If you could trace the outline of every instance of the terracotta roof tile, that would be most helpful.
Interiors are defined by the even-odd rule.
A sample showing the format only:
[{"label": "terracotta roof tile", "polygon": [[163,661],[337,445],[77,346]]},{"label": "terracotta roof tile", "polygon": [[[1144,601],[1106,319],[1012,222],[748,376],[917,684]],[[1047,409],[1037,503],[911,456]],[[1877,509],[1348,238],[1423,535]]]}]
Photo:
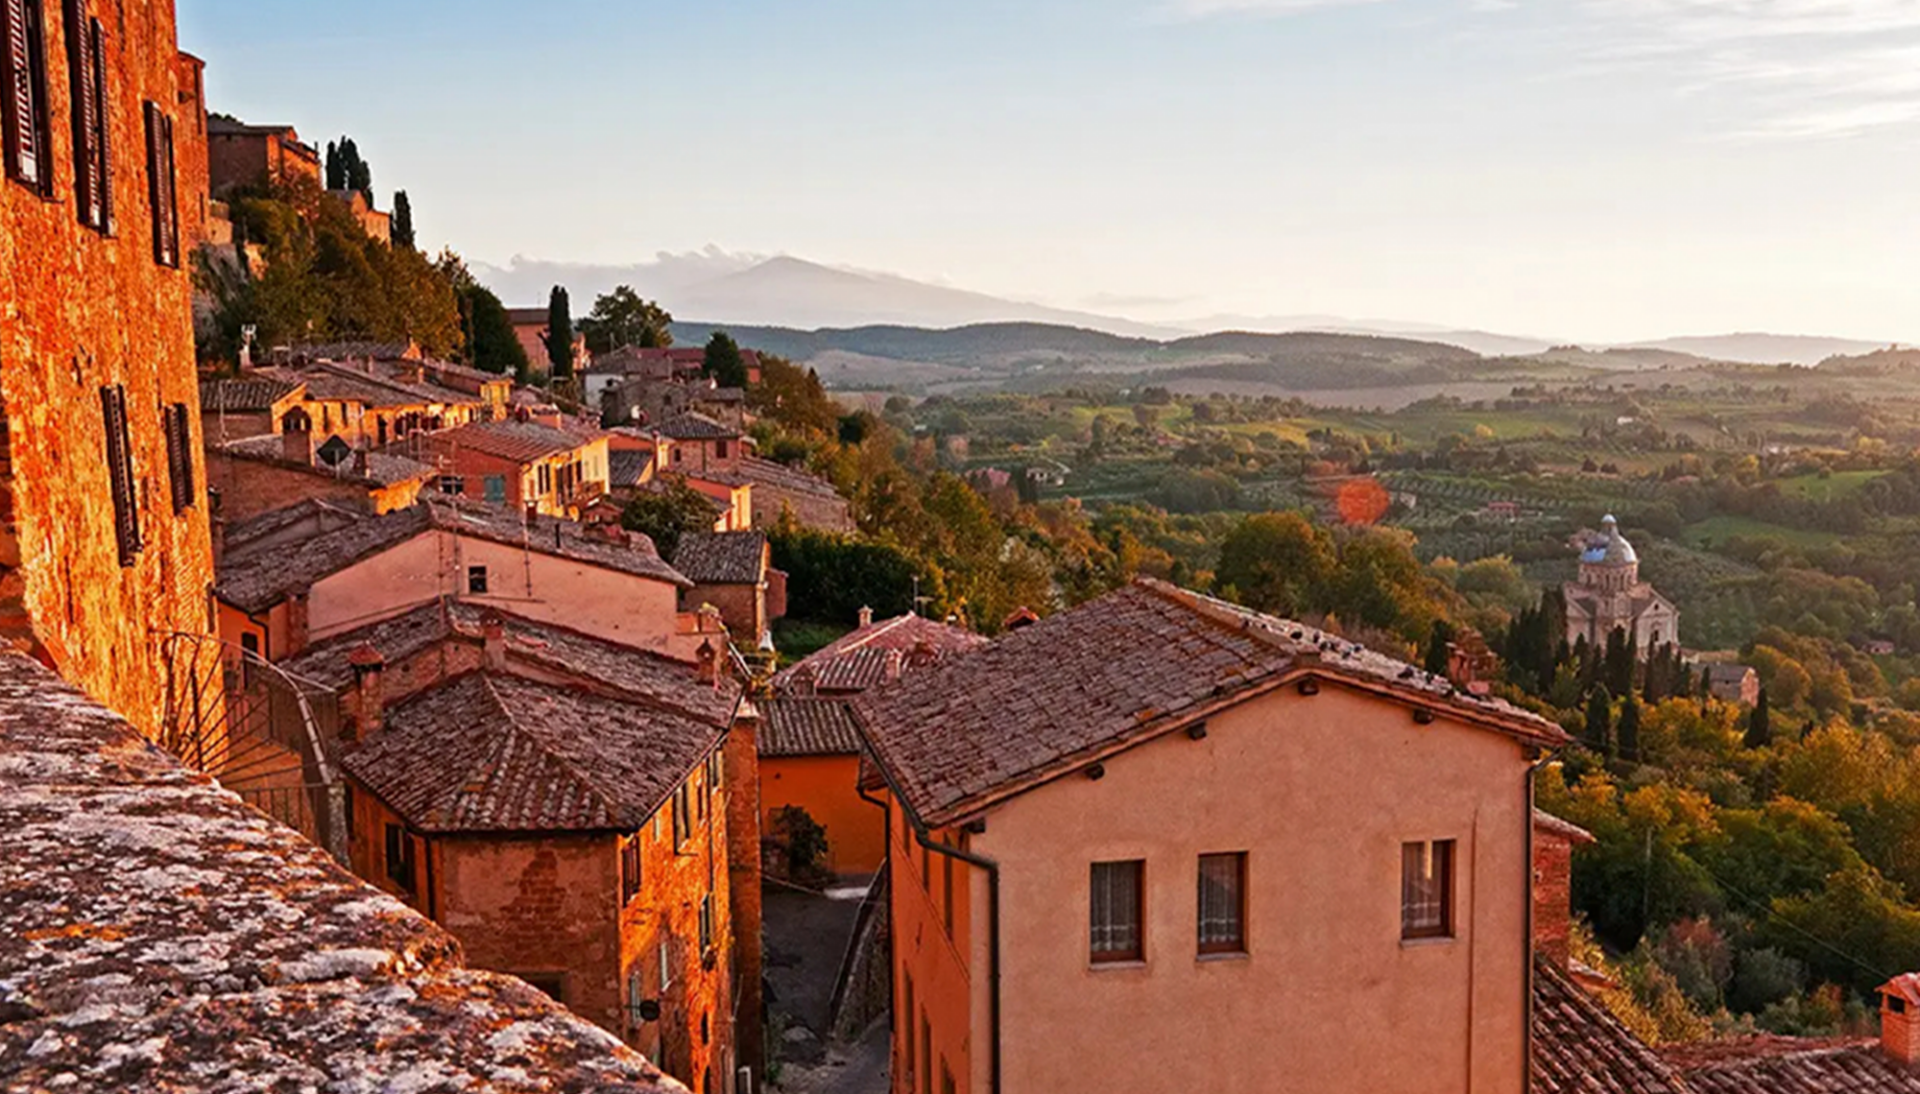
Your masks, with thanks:
[{"label": "terracotta roof tile", "polygon": [[461,449],[474,451],[522,463],[573,451],[591,443],[591,439],[534,422],[501,421],[476,423],[428,434],[424,443],[438,452],[450,452]]},{"label": "terracotta roof tile", "polygon": [[940,656],[973,649],[985,644],[987,639],[962,628],[909,613],[856,629],[781,671],[775,678],[776,687],[787,687],[802,677],[801,666],[806,666],[805,675],[811,675],[812,686],[819,690],[842,692],[863,690],[887,678],[887,650],[907,654],[924,646]]},{"label": "terracotta roof tile", "polygon": [[1534,965],[1531,1094],[1688,1094],[1689,1088],[1665,1061],[1547,959],[1537,959]]},{"label": "terracotta roof tile", "polygon": [[1662,1052],[1668,1062],[1679,1070],[1693,1094],[1920,1094],[1920,1073],[1893,1062],[1873,1040],[1823,1041],[1764,1036],[1725,1042],[1678,1046]]},{"label": "terracotta roof tile", "polygon": [[758,484],[797,493],[814,495],[826,499],[843,500],[830,482],[810,472],[756,456],[747,456],[738,461],[741,475]]},{"label": "terracotta roof tile", "polygon": [[979,649],[864,692],[855,707],[878,761],[888,770],[908,804],[926,823],[944,823],[983,803],[1177,726],[1240,694],[1303,670],[1413,702],[1443,708],[1458,717],[1540,745],[1556,746],[1567,739],[1559,726],[1510,706],[1456,691],[1444,679],[1313,629],[1144,579],[1122,590],[1012,632]]},{"label": "terracotta roof tile", "polygon": [[257,412],[269,410],[278,402],[299,392],[303,386],[300,382],[267,378],[239,378],[202,381],[200,385],[201,408],[203,413],[227,412]]},{"label": "terracotta roof tile", "polygon": [[674,568],[696,584],[758,585],[766,576],[768,539],[764,533],[755,531],[734,531],[730,532],[683,532],[676,546],[673,559]]},{"label": "terracotta roof tile", "polygon": [[758,699],[755,704],[762,717],[758,738],[758,752],[763,758],[786,757],[858,755],[861,751],[860,737],[850,707],[845,700],[826,698],[789,698]]},{"label": "terracotta roof tile", "polygon": [[725,727],[666,708],[598,695],[496,672],[476,672],[450,680],[390,709],[380,732],[345,756],[343,766],[407,821],[425,832],[634,830],[641,826],[680,782],[719,742]]},{"label": "terracotta roof tile", "polygon": [[392,898],[358,881],[311,844],[149,745],[134,729],[21,655],[0,655],[0,937],[0,1070],[6,1090],[250,1094],[299,1089],[384,1090],[399,1076],[432,1077],[431,1090],[485,1089],[513,1094],[567,1090],[644,1094],[683,1090],[615,1039],[514,978],[464,969],[453,937]]},{"label": "terracotta roof tile", "polygon": [[613,489],[639,487],[645,480],[653,462],[652,452],[636,450],[614,450],[609,453],[609,487]]},{"label": "terracotta roof tile", "polygon": [[742,435],[739,431],[705,415],[689,411],[673,416],[653,427],[655,433],[677,440],[733,439]]},{"label": "terracotta roof tile", "polygon": [[324,478],[385,486],[426,479],[435,473],[432,466],[392,451],[371,451],[366,453],[365,475],[355,473],[353,460],[349,458],[334,468],[321,463],[305,463],[285,458],[282,435],[270,434],[229,442],[218,451],[237,458],[266,463]]}]

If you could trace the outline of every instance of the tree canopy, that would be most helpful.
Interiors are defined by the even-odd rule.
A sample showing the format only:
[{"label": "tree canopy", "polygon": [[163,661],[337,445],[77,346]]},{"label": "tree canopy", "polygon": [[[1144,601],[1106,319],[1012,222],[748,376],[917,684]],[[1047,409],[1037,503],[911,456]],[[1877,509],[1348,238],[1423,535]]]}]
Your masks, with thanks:
[{"label": "tree canopy", "polygon": [[673,344],[669,326],[673,320],[671,315],[657,303],[642,299],[630,286],[622,285],[597,298],[590,314],[579,322],[580,329],[585,333],[589,350],[598,355],[629,345],[645,348],[669,347]]}]

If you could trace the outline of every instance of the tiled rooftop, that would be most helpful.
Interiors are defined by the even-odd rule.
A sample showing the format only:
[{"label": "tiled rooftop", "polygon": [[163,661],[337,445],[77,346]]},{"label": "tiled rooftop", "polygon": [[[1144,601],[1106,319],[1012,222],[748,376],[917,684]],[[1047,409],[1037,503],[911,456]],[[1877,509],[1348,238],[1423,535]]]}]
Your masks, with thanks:
[{"label": "tiled rooftop", "polygon": [[258,412],[270,410],[277,402],[301,390],[301,383],[282,379],[245,377],[230,379],[205,380],[200,383],[201,408],[203,413],[228,412]]},{"label": "tiled rooftop", "polygon": [[755,456],[746,456],[739,461],[740,472],[755,483],[796,493],[816,495],[824,499],[840,500],[840,496],[830,482],[807,471]]},{"label": "tiled rooftop", "polygon": [[696,412],[684,412],[659,423],[653,430],[664,436],[678,440],[701,440],[738,438],[741,434],[739,430],[730,427],[714,419]]},{"label": "tiled rooftop", "polygon": [[1303,625],[1270,617],[1143,578],[1123,589],[1008,634],[979,649],[861,693],[854,705],[876,756],[915,813],[928,824],[944,824],[995,798],[1010,794],[1105,754],[1175,728],[1238,696],[1303,671],[1430,707],[1539,746],[1557,746],[1567,739],[1559,726],[1511,706],[1457,691],[1444,679]]},{"label": "tiled rooftop", "polygon": [[1531,1094],[1688,1094],[1688,1088],[1665,1061],[1616,1019],[1605,1007],[1546,959],[1534,961]]},{"label": "tiled rooftop", "polygon": [[1920,1073],[1895,1063],[1882,1050],[1877,1040],[1824,1041],[1763,1036],[1699,1045],[1683,1045],[1661,1050],[1664,1057],[1683,1077],[1691,1094],[1920,1094]]},{"label": "tiled rooftop", "polygon": [[691,532],[682,534],[675,548],[673,559],[674,568],[696,584],[756,585],[764,578],[768,539],[764,533],[753,531]]},{"label": "tiled rooftop", "polygon": [[428,464],[388,451],[366,452],[365,474],[356,473],[353,458],[346,459],[336,468],[317,463],[303,463],[285,458],[283,438],[276,433],[229,442],[219,450],[236,458],[274,464],[321,477],[370,483],[384,486],[424,479],[434,474],[434,468]]},{"label": "tiled rooftop", "polygon": [[909,613],[854,630],[780,672],[775,679],[776,687],[788,688],[803,676],[810,676],[814,690],[850,692],[869,688],[886,678],[889,651],[905,655],[923,647],[941,655],[974,649],[986,643],[986,638],[962,628]]},{"label": "tiled rooftop", "polygon": [[646,478],[653,461],[653,454],[647,451],[631,450],[614,450],[609,453],[610,489],[639,487]]},{"label": "tiled rooftop", "polygon": [[430,689],[388,711],[383,729],[343,758],[345,768],[415,827],[426,833],[637,830],[719,742],[725,727],[661,706],[608,697],[492,671],[470,673]]},{"label": "tiled rooftop", "polygon": [[321,851],[150,746],[128,725],[22,656],[0,655],[0,937],[0,1084],[9,1091],[140,1092],[372,1091],[646,1092],[683,1090],[613,1038],[514,978],[462,968],[457,941],[433,924],[346,873]]},{"label": "tiled rooftop", "polygon": [[463,601],[443,598],[393,617],[329,637],[280,666],[297,678],[336,690],[346,689],[354,680],[348,657],[362,646],[372,646],[390,667],[448,641],[483,642],[483,621],[489,613],[498,617],[504,626],[508,661],[598,684],[644,701],[675,707],[700,720],[723,726],[729,721],[740,694],[738,682],[725,675],[718,686],[698,684],[695,666],[653,652],[607,641],[569,629]]},{"label": "tiled rooftop", "polygon": [[757,738],[758,754],[764,758],[821,756],[855,756],[861,753],[860,736],[848,703],[845,699],[782,697],[756,700],[754,704],[762,719]]},{"label": "tiled rooftop", "polygon": [[501,421],[473,423],[462,427],[428,434],[426,442],[437,451],[471,450],[513,461],[527,462],[572,451],[588,443],[590,439],[534,422]]}]

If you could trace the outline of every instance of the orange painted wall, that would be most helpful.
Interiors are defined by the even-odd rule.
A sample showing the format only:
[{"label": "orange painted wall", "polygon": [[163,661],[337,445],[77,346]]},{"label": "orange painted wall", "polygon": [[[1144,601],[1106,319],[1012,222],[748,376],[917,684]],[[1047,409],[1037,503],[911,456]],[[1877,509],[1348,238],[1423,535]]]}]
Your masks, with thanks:
[{"label": "orange painted wall", "polygon": [[[943,1074],[951,1074],[956,1092],[987,1088],[984,1080],[975,1083],[972,1064],[975,1028],[984,1030],[983,1019],[973,1013],[977,984],[985,986],[987,965],[981,939],[975,939],[974,922],[983,923],[985,882],[976,881],[967,865],[921,847],[898,809],[889,809],[890,898],[895,959],[892,1090],[899,1094],[930,1090],[941,1093]],[[951,830],[931,833],[936,842],[966,848],[966,835]],[[1071,1084],[1056,1089],[1090,1089]]]},{"label": "orange painted wall", "polygon": [[885,818],[881,810],[857,795],[859,760],[858,756],[826,756],[818,757],[767,757],[760,760],[760,789],[763,830],[770,830],[772,814],[783,806],[796,805],[805,809],[814,820],[826,828],[829,843],[828,868],[841,875],[873,873],[885,859]]}]

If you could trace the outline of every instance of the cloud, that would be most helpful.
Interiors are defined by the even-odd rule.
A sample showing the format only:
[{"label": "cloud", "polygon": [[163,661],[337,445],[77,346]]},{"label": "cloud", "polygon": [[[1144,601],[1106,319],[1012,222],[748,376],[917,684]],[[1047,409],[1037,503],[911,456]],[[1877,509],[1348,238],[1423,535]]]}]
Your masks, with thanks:
[{"label": "cloud", "polygon": [[[1716,98],[1736,119],[1724,136],[1752,140],[1839,138],[1920,126],[1920,0],[1446,0],[1462,35],[1482,40],[1506,35],[1530,50],[1552,52],[1566,70],[1599,77],[1633,69],[1670,82],[1676,96]],[[1312,9],[1392,0],[1163,0],[1169,13],[1188,20],[1235,16],[1281,18]]]},{"label": "cloud", "polygon": [[620,285],[632,285],[641,295],[656,298],[754,266],[771,256],[741,252],[731,252],[711,244],[698,251],[656,253],[654,260],[624,265],[602,265],[562,262],[515,255],[504,265],[476,262],[469,263],[477,279],[493,290],[510,306],[545,303],[552,285],[566,285],[578,311],[585,311],[594,297]]}]

